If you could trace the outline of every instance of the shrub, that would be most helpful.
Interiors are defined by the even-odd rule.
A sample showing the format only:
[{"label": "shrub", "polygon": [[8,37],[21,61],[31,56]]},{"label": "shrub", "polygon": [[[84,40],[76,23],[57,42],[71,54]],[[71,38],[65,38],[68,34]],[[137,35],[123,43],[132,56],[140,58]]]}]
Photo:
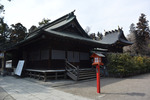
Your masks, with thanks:
[{"label": "shrub", "polygon": [[145,57],[139,56],[132,56],[128,54],[116,54],[112,53],[114,54],[108,54],[107,56],[108,62],[107,67],[108,65],[108,71],[111,76],[120,77],[125,77],[129,76],[143,73],[150,72],[150,57],[147,57],[143,56]]}]

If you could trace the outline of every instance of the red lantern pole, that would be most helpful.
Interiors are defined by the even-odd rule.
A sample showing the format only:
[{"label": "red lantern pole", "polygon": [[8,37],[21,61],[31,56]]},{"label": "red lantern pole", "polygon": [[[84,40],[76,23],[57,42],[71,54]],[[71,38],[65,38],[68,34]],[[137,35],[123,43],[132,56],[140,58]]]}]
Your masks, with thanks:
[{"label": "red lantern pole", "polygon": [[98,64],[96,67],[97,80],[97,93],[100,93],[100,66]]}]

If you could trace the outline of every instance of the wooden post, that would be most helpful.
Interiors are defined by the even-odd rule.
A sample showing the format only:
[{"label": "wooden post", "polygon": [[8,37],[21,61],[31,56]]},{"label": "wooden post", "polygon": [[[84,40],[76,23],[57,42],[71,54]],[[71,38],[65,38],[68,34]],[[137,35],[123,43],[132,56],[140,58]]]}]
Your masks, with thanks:
[{"label": "wooden post", "polygon": [[3,51],[1,54],[2,58],[1,56],[2,60],[2,72],[1,73],[3,77],[5,73],[4,74],[5,64],[5,53]]},{"label": "wooden post", "polygon": [[98,65],[97,64],[96,69],[97,81],[97,93],[100,93],[100,66]]},{"label": "wooden post", "polygon": [[4,71],[4,58],[2,58],[2,74]]},{"label": "wooden post", "polygon": [[79,70],[79,66],[77,66],[77,80],[79,80],[79,73],[80,75]]},{"label": "wooden post", "polygon": [[44,72],[44,82],[46,82],[47,78],[46,72]]}]

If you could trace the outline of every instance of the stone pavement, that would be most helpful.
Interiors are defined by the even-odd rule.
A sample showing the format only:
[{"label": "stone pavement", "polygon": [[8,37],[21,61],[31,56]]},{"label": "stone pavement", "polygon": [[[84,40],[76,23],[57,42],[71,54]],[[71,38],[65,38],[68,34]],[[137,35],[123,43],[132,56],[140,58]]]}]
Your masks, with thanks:
[{"label": "stone pavement", "polygon": [[[1,100],[1,96],[6,98],[3,100],[14,100],[12,99],[21,100],[88,100],[92,99],[97,100],[150,100],[150,74],[142,74],[144,75],[140,75],[128,78],[102,78],[101,81],[101,94],[97,94],[96,91],[96,79],[76,82],[71,80],[50,80],[47,82],[40,81],[32,78],[17,78],[8,76],[4,77],[0,77],[0,87],[1,87],[11,95],[4,94],[6,95],[0,95],[0,100]],[[10,98],[7,99],[7,97],[10,97]],[[11,98],[12,95],[13,98]]]},{"label": "stone pavement", "polygon": [[0,100],[15,100],[12,96],[7,93],[4,89],[0,87]]},{"label": "stone pavement", "polygon": [[[7,76],[5,77],[0,77],[0,87],[1,87],[16,100],[92,100],[84,97],[83,97],[68,93],[58,90],[55,89],[51,87],[47,87],[39,84],[28,81],[24,79],[18,78],[20,79],[18,79],[14,77]],[[3,99],[5,100],[9,100],[9,99]],[[13,100],[11,98],[10,100]]]}]

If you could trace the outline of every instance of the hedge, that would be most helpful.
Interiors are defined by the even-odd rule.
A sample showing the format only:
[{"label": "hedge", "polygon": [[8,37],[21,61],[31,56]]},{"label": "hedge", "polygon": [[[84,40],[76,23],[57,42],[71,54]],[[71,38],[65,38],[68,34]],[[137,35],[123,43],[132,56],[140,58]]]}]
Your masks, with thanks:
[{"label": "hedge", "polygon": [[125,77],[139,74],[143,73],[147,73],[150,72],[150,57],[144,56],[132,56],[129,54],[108,54],[107,57],[108,61],[107,68],[110,76],[121,77]]}]

